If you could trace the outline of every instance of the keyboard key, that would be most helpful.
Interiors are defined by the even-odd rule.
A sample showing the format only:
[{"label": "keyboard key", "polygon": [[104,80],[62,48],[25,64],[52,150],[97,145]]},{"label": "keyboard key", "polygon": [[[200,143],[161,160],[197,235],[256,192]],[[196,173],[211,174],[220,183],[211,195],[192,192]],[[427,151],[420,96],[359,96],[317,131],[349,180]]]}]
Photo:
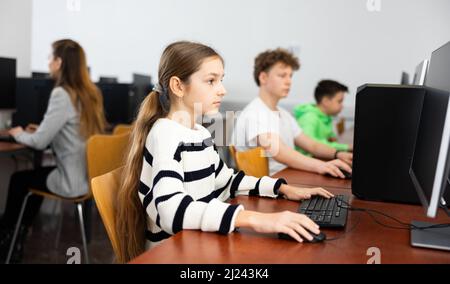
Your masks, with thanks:
[{"label": "keyboard key", "polygon": [[333,210],[335,203],[336,202],[335,199],[333,199],[329,202],[328,209],[329,210]]},{"label": "keyboard key", "polygon": [[338,195],[333,198],[327,199],[323,197],[318,196],[314,196],[309,200],[303,201],[299,207],[299,212],[304,214],[312,220],[325,228],[334,228],[341,227],[345,226],[348,209],[346,208],[346,204],[349,200],[349,196]]},{"label": "keyboard key", "polygon": [[329,202],[329,199],[325,199],[323,203],[322,204],[321,210],[327,210]]},{"label": "keyboard key", "polygon": [[316,203],[314,207],[314,211],[320,211],[322,206],[323,199],[319,199]]}]

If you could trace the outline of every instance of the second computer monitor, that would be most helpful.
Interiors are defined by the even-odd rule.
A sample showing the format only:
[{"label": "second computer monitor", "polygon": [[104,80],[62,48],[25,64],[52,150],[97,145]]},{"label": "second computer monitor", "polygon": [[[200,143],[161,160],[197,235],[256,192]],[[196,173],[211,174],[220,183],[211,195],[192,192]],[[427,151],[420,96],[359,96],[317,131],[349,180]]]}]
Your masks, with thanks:
[{"label": "second computer monitor", "polygon": [[129,96],[130,84],[117,84],[101,83],[97,83],[98,88],[102,91],[103,101],[106,119],[112,125],[130,122],[129,109]]},{"label": "second computer monitor", "polygon": [[425,60],[421,62],[416,68],[413,80],[413,84],[416,85],[424,85],[427,71],[429,62],[428,60]]},{"label": "second computer monitor", "polygon": [[409,74],[406,72],[402,72],[401,77],[401,85],[408,85],[410,84],[409,79]]},{"label": "second computer monitor", "polygon": [[13,126],[19,126],[26,127],[29,123],[40,124],[47,109],[49,99],[55,83],[53,80],[47,79],[17,78],[17,87],[15,96],[16,106],[16,112],[13,114],[12,121]]},{"label": "second computer monitor", "polygon": [[433,52],[430,61],[427,75],[425,81],[426,86],[450,92],[450,42]]},{"label": "second computer monitor", "polygon": [[16,60],[11,58],[0,58],[0,109],[13,109],[15,106],[15,101],[16,79]]}]

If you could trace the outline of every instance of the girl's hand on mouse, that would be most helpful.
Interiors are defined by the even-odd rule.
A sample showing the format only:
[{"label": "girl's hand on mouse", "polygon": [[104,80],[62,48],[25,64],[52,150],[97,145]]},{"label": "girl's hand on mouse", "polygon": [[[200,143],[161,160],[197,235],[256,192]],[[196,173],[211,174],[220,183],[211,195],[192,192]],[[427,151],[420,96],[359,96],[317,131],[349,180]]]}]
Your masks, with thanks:
[{"label": "girl's hand on mouse", "polygon": [[330,198],[334,196],[333,194],[328,191],[324,189],[319,187],[313,188],[303,188],[289,185],[285,184],[282,184],[280,188],[280,192],[286,199],[291,200],[297,201],[300,200],[309,199],[312,197],[310,196],[318,195],[326,198]]},{"label": "girl's hand on mouse", "polygon": [[316,224],[309,218],[305,215],[296,213],[290,211],[286,211],[275,213],[263,213],[244,210],[239,212],[235,222],[235,227],[248,227],[259,233],[283,233],[288,235],[299,242],[303,242],[303,238],[311,241],[314,239],[311,233],[316,234],[320,234],[319,226]]}]

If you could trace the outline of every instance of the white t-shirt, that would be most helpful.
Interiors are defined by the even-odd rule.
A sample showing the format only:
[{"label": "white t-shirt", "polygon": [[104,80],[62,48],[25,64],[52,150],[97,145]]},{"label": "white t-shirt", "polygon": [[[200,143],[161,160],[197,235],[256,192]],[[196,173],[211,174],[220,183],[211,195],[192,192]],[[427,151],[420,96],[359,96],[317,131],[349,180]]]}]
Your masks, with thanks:
[{"label": "white t-shirt", "polygon": [[[260,97],[257,97],[249,103],[239,115],[235,127],[232,138],[232,144],[236,147],[237,151],[245,151],[257,147],[257,136],[267,133],[271,133],[279,135],[280,139],[289,147],[294,148],[295,144],[295,138],[301,135],[302,131],[293,117],[290,113],[281,107],[278,106],[278,111],[273,111],[262,101]],[[276,161],[272,157],[268,156],[269,160],[269,171],[271,176],[287,167],[287,166]]]}]

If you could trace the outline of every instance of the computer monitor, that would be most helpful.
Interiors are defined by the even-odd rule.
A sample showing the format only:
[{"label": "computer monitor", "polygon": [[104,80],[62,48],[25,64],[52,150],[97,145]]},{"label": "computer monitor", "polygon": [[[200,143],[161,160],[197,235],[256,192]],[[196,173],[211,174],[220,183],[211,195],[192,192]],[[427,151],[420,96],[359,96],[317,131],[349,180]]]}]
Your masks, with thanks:
[{"label": "computer monitor", "polygon": [[119,84],[101,83],[97,83],[98,88],[100,89],[103,97],[103,101],[105,114],[107,121],[113,126],[117,124],[126,123],[130,122],[129,108],[130,94],[130,84]]},{"label": "computer monitor", "polygon": [[152,83],[152,77],[148,75],[139,74],[135,73],[133,73],[133,85],[146,86],[150,86]]},{"label": "computer monitor", "polygon": [[428,68],[429,60],[425,60],[421,62],[416,68],[413,80],[413,84],[423,86],[425,82],[426,75]]},{"label": "computer monitor", "polygon": [[[449,92],[430,88],[427,88],[423,103],[410,171],[409,171],[411,179],[428,217],[432,218],[436,217],[439,207],[445,204],[443,197],[445,191],[449,184],[450,162],[449,148],[450,144],[450,113]],[[414,227],[424,227],[432,224],[423,222],[413,221],[413,228],[411,231],[411,244],[415,246],[450,250],[450,227],[439,228],[423,230],[421,229],[414,229]]]},{"label": "computer monitor", "polygon": [[131,89],[130,106],[129,113],[131,117],[131,121],[134,121],[137,115],[137,113],[142,102],[145,98],[151,91],[153,87],[152,82],[152,77],[147,75],[138,74],[134,73],[133,76],[133,81]]},{"label": "computer monitor", "polygon": [[409,75],[408,73],[403,71],[401,75],[401,85],[408,85],[410,84],[409,79]]},{"label": "computer monitor", "polygon": [[16,59],[8,58],[0,58],[0,109],[15,109],[15,100],[16,78]]},{"label": "computer monitor", "polygon": [[425,86],[434,88],[450,92],[450,41],[443,46],[433,52],[431,57],[427,74],[425,81]]},{"label": "computer monitor", "polygon": [[104,83],[109,84],[118,83],[118,81],[117,77],[100,77],[99,79],[99,83]]},{"label": "computer monitor", "polygon": [[55,81],[49,79],[18,78],[15,98],[16,104],[16,111],[12,117],[12,125],[26,127],[29,123],[38,124],[42,121],[47,108],[50,95],[54,87]]},{"label": "computer monitor", "polygon": [[51,77],[49,73],[45,72],[39,72],[33,71],[32,74],[32,78],[35,79],[51,79]]}]

